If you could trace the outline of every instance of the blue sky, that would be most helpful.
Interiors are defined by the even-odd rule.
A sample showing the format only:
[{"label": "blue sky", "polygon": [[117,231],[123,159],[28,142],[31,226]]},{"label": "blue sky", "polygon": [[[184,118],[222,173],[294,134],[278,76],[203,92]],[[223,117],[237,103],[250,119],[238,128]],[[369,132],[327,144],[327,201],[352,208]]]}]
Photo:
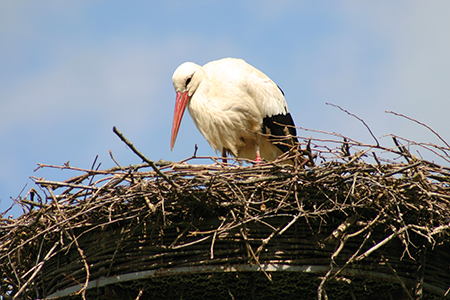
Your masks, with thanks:
[{"label": "blue sky", "polygon": [[[340,133],[364,142],[373,141],[361,123],[325,103],[330,102],[349,110],[365,120],[377,137],[392,133],[417,141],[440,143],[429,131],[411,122],[383,112],[390,109],[425,122],[449,141],[450,81],[450,1],[391,1],[85,1],[39,1],[1,0],[0,8],[0,211],[6,210],[24,187],[23,197],[34,185],[29,176],[61,181],[78,174],[59,170],[41,170],[33,172],[38,163],[61,165],[70,160],[71,167],[90,168],[97,154],[104,169],[114,165],[109,156],[109,149],[122,166],[141,162],[111,131],[115,125],[150,159],[181,160],[192,155],[195,143],[199,145],[198,155],[214,155],[213,151],[197,130],[188,113],[184,117],[174,150],[170,152],[170,137],[175,97],[170,77],[177,66],[186,61],[202,64],[225,57],[241,57],[268,75],[284,90],[289,107],[297,126]],[[17,205],[7,214],[20,215],[21,210]],[[311,136],[312,132],[298,132],[304,136]],[[392,145],[387,137],[381,142]]]}]

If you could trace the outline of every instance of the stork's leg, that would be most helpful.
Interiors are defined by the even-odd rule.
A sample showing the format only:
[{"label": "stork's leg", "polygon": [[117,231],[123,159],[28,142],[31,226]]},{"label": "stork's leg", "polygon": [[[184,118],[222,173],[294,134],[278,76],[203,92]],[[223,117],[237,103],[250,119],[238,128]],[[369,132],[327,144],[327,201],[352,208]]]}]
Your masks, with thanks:
[{"label": "stork's leg", "polygon": [[255,161],[257,162],[261,162],[262,160],[260,156],[260,154],[259,145],[256,145],[255,148]]},{"label": "stork's leg", "polygon": [[224,150],[222,151],[223,163],[226,164],[227,162],[226,155],[226,151]]},{"label": "stork's leg", "polygon": [[261,159],[260,154],[258,150],[256,153],[256,156],[255,161],[257,162],[261,162],[262,161],[262,157]]}]

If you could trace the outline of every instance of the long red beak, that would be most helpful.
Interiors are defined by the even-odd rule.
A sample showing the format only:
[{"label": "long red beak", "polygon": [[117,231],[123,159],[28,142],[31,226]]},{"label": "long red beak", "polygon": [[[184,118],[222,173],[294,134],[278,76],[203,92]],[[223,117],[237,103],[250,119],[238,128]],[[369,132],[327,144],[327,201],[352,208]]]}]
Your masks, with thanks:
[{"label": "long red beak", "polygon": [[188,93],[187,91],[183,93],[177,92],[176,102],[173,121],[171,140],[171,150],[173,149],[175,141],[176,140],[179,129],[180,124],[186,107],[189,99]]}]

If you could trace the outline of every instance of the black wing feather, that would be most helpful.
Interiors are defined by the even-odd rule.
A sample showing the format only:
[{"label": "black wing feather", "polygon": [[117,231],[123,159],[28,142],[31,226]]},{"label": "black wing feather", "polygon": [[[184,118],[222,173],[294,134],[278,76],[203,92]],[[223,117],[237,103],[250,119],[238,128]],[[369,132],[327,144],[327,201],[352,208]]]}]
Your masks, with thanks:
[{"label": "black wing feather", "polygon": [[[263,120],[262,128],[261,129],[263,134],[270,134],[269,140],[282,151],[286,153],[289,149],[289,146],[280,143],[291,144],[297,144],[298,140],[296,136],[297,135],[295,125],[290,113],[285,114],[281,114],[270,116],[266,116]],[[287,138],[288,133],[291,137]]]}]

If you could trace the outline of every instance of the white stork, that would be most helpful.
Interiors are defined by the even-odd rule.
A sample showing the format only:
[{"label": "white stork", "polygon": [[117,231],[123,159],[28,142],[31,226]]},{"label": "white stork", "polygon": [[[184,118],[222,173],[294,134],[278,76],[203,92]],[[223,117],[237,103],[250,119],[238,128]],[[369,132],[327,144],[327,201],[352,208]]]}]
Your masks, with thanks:
[{"label": "white stork", "polygon": [[[228,153],[236,157],[246,158],[261,162],[261,158],[268,160],[273,160],[290,148],[285,143],[297,143],[296,131],[293,120],[289,112],[282,90],[266,75],[241,59],[227,58],[206,63],[203,67],[191,62],[184,63],[177,68],[173,75],[172,81],[177,95],[173,123],[171,141],[171,151],[175,142],[186,106],[196,126],[216,152],[220,151],[224,158]],[[276,142],[277,138],[284,141],[284,145]],[[271,134],[271,138],[264,137],[260,134]],[[289,125],[284,126],[278,124]]]}]

